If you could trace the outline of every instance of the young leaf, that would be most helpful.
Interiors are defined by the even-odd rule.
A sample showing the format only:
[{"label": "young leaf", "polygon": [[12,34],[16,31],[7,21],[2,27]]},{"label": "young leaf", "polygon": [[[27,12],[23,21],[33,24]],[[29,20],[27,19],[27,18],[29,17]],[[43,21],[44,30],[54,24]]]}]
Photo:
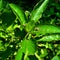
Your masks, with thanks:
[{"label": "young leaf", "polygon": [[49,42],[56,41],[60,41],[60,35],[56,34],[57,35],[51,35],[45,36],[37,40],[38,41],[42,41]]},{"label": "young leaf", "polygon": [[42,14],[46,8],[47,6],[47,2],[48,4],[49,0],[45,0],[40,7],[38,2],[37,6],[35,8],[35,10],[34,8],[31,14],[31,20],[35,20],[33,21],[36,22],[40,19]]},{"label": "young leaf", "polygon": [[21,48],[20,48],[15,58],[15,60],[22,60],[23,53]]},{"label": "young leaf", "polygon": [[27,39],[23,40],[23,42],[21,44],[22,49],[23,53],[29,52],[28,53],[28,55],[33,55],[36,51],[36,46],[32,40],[25,40]]},{"label": "young leaf", "polygon": [[33,29],[35,25],[34,21],[31,21],[27,23],[25,29],[28,33],[29,32]]},{"label": "young leaf", "polygon": [[36,26],[32,32],[32,34],[36,34],[36,36],[44,35],[47,34],[60,33],[60,28],[56,26],[50,25],[38,25],[37,28]]},{"label": "young leaf", "polygon": [[20,23],[23,25],[26,23],[26,17],[24,13],[21,8],[14,4],[9,4],[9,5],[14,12],[16,13],[19,18]]}]

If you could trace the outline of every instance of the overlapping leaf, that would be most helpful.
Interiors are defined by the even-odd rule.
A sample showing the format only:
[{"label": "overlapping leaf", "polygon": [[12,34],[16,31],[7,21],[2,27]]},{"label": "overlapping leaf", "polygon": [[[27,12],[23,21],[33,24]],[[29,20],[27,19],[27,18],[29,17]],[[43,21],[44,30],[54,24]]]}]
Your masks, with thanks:
[{"label": "overlapping leaf", "polygon": [[[26,39],[21,42],[21,47],[18,52],[16,56],[15,60],[21,60],[22,58],[23,53],[26,54],[26,51],[28,55],[33,55],[35,53],[36,49],[35,50],[36,47],[33,41],[31,40],[26,40]],[[27,57],[27,59],[28,59],[28,58]]]}]

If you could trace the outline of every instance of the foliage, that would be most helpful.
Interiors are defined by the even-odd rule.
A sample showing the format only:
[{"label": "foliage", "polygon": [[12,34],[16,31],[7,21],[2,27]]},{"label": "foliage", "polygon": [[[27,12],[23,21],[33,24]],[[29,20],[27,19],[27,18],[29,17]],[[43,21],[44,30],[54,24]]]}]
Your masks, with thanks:
[{"label": "foliage", "polygon": [[[59,6],[60,4],[55,1],[55,2],[51,0],[52,1],[46,0],[37,0],[37,1],[35,0],[35,2],[30,0],[29,1],[27,0],[21,0],[23,1],[19,0],[21,1],[17,0],[18,1],[12,0],[14,1],[10,0],[0,0],[0,60],[59,60],[60,58],[60,26],[59,28],[60,22],[60,8]],[[32,2],[32,4],[27,5],[28,2]]]}]

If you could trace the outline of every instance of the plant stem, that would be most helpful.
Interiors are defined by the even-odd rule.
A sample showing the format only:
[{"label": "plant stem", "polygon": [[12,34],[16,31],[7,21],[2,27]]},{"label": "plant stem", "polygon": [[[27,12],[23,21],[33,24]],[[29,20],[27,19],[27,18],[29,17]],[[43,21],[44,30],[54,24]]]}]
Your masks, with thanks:
[{"label": "plant stem", "polygon": [[36,52],[35,55],[36,56],[38,60],[42,60],[38,54]]},{"label": "plant stem", "polygon": [[26,51],[26,53],[24,57],[24,60],[26,60],[28,55],[28,51]]}]

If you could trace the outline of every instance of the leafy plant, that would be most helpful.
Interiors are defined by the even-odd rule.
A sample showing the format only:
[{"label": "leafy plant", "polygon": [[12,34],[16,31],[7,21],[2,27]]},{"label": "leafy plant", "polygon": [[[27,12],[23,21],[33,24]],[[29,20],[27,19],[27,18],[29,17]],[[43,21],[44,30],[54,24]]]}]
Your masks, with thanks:
[{"label": "leafy plant", "polygon": [[[1,18],[2,22],[0,23],[2,26],[0,27],[1,29],[0,36],[3,41],[0,41],[0,48],[1,48],[0,50],[3,51],[2,54],[2,57],[0,57],[4,60],[6,60],[6,57],[8,60],[8,57],[14,55],[12,54],[16,52],[18,54],[15,56],[15,60],[50,60],[48,59],[53,60],[59,60],[60,50],[60,45],[58,46],[57,42],[60,42],[60,27],[57,26],[52,24],[41,24],[41,22],[40,22],[44,12],[46,11],[45,9],[47,8],[49,1],[50,0],[45,0],[41,5],[40,1],[36,4],[30,14],[30,11],[23,11],[21,7],[18,7],[20,6],[12,3],[8,3],[6,8],[9,7],[9,9],[5,10],[7,9],[4,9],[2,15],[1,13]],[[6,55],[6,53],[10,48],[10,52]],[[0,7],[2,10],[2,5]],[[3,50],[5,46],[5,48],[4,52]],[[2,0],[0,2],[2,4]],[[6,43],[6,44],[4,43],[5,41]],[[18,51],[18,52],[15,51],[19,50]],[[2,11],[1,9],[0,11]],[[56,48],[56,52],[55,50]],[[8,17],[5,17],[6,16]],[[7,56],[4,56],[5,55]]]}]

